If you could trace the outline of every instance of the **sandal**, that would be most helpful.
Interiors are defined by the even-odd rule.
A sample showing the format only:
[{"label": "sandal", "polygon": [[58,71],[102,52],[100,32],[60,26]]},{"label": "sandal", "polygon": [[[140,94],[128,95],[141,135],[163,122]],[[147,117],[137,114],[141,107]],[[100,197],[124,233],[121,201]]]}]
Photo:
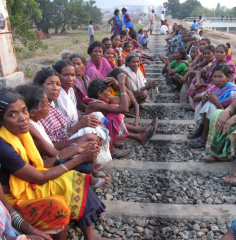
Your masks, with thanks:
[{"label": "sandal", "polygon": [[97,174],[93,175],[94,177],[98,178],[102,178],[106,180],[106,181],[110,180],[110,174],[105,171],[99,171]]},{"label": "sandal", "polygon": [[187,111],[191,111],[195,112],[195,110],[189,105],[188,105],[184,107],[184,110]]},{"label": "sandal", "polygon": [[207,142],[200,137],[197,138],[192,140],[193,141],[188,142],[188,145],[193,148],[198,148],[205,147],[206,143]]},{"label": "sandal", "polygon": [[202,135],[203,131],[203,128],[198,128],[194,130],[187,135],[187,138],[190,139],[194,139],[198,138]]},{"label": "sandal", "polygon": [[158,125],[158,117],[157,117],[153,119],[150,125],[151,125],[153,129],[155,129],[154,133],[155,133]]},{"label": "sandal", "polygon": [[[236,186],[236,182],[231,182],[227,181],[222,178],[222,184],[225,185]],[[231,174],[226,177],[229,178],[233,178],[231,179],[235,178],[236,178],[236,177],[232,172]]]},{"label": "sandal", "polygon": [[94,185],[90,187],[94,190],[100,187],[102,183],[106,182],[104,181],[106,180],[102,178],[98,178],[98,182]]},{"label": "sandal", "polygon": [[155,128],[153,128],[149,129],[146,133],[146,135],[147,139],[145,141],[141,142],[140,141],[141,145],[144,145],[151,139],[155,132],[156,131]]},{"label": "sandal", "polygon": [[112,158],[120,159],[121,158],[125,157],[128,153],[128,151],[126,150],[122,150],[118,151],[112,154]]},{"label": "sandal", "polygon": [[209,156],[206,156],[202,158],[203,162],[207,163],[222,162],[229,162],[229,159],[220,160],[215,157],[211,155],[207,155]]}]

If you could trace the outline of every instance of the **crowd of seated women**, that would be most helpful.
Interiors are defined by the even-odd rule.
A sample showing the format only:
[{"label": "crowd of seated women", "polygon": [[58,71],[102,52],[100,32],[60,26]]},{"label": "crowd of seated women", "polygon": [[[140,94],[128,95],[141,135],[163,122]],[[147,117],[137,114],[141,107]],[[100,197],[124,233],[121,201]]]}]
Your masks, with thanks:
[{"label": "crowd of seated women", "polygon": [[[41,69],[34,77],[32,83],[18,86],[14,89],[5,88],[0,90],[0,201],[0,207],[2,214],[1,222],[5,228],[0,228],[2,239],[18,238],[18,240],[29,239],[51,239],[45,232],[58,229],[57,234],[53,235],[54,239],[66,240],[67,224],[72,221],[83,232],[85,240],[102,240],[108,239],[97,236],[93,229],[93,223],[104,220],[105,205],[98,197],[95,191],[96,188],[104,189],[108,187],[111,176],[101,168],[105,166],[96,160],[104,147],[105,142],[108,142],[108,150],[113,158],[122,158],[128,154],[128,149],[124,149],[124,142],[126,138],[131,138],[142,144],[146,144],[153,136],[157,127],[157,121],[155,117],[149,126],[143,128],[139,126],[139,118],[140,104],[148,100],[151,91],[157,89],[157,81],[146,82],[144,64],[150,64],[154,59],[144,53],[142,49],[147,47],[148,39],[147,34],[140,30],[138,34],[131,26],[128,30],[116,29],[116,34],[91,44],[87,51],[90,57],[87,61],[82,54],[64,51],[61,59],[51,66]],[[125,116],[128,112],[133,115],[133,124],[126,123]],[[106,124],[98,117],[97,113],[101,113],[106,120]],[[103,131],[105,137],[100,136],[98,131]]]},{"label": "crowd of seated women", "polygon": [[[210,151],[210,155],[203,157],[203,162],[210,163],[217,161],[229,161],[228,154],[229,147],[232,155],[234,154],[236,121],[234,116],[236,104],[236,87],[235,83],[236,77],[236,67],[234,62],[232,62],[232,54],[229,43],[216,46],[211,45],[210,40],[203,37],[203,30],[188,31],[181,25],[174,24],[172,28],[173,30],[167,38],[167,56],[163,56],[159,55],[160,60],[166,63],[161,73],[165,74],[166,82],[175,86],[180,91],[184,84],[186,86],[189,105],[184,106],[186,111],[194,111],[194,119],[195,123],[198,127],[187,135],[189,140],[188,145],[193,148],[205,147]],[[223,179],[229,183],[236,183],[236,178],[233,174]],[[174,97],[177,99],[181,96],[177,93]]]},{"label": "crowd of seated women", "polygon": [[[166,82],[176,87],[176,89],[187,94],[187,100],[188,104],[184,107],[186,111],[194,111],[194,121],[198,128],[188,133],[187,137],[189,140],[187,145],[191,148],[199,148],[204,147],[209,151],[209,155],[202,158],[203,162],[208,163],[229,161],[229,155],[234,155],[234,151],[236,143],[236,74],[236,67],[234,62],[232,62],[232,52],[230,49],[230,43],[222,44],[215,46],[211,44],[210,40],[203,36],[203,29],[199,31],[196,27],[190,31],[182,26],[175,23],[172,28],[172,32],[166,37],[166,56],[159,55],[160,60],[165,63],[162,72],[165,76]],[[236,221],[234,221],[230,229],[222,239],[235,239],[236,235]],[[236,185],[236,171],[228,176],[223,177],[223,184]],[[175,94],[174,98],[178,101],[181,94]]]}]

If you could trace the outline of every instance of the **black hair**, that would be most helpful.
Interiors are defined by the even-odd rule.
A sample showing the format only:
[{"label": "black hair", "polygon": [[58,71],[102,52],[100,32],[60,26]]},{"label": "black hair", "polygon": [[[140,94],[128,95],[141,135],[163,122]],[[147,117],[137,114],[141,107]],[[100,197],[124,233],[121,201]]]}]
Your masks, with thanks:
[{"label": "black hair", "polygon": [[143,31],[143,29],[139,29],[138,33],[140,34],[141,31]]},{"label": "black hair", "polygon": [[196,22],[195,18],[193,22],[196,23]]},{"label": "black hair", "polygon": [[45,93],[43,89],[42,88],[35,85],[30,84],[26,84],[24,85],[20,85],[16,87],[16,91],[22,96],[24,97],[24,100],[29,112],[32,110],[36,110],[39,106],[41,100],[42,101],[45,95]]},{"label": "black hair", "polygon": [[70,55],[69,60],[72,61],[72,59],[76,57],[81,59],[82,62],[85,66],[86,64],[86,60],[84,56],[82,54],[78,53],[74,53]]},{"label": "black hair", "polygon": [[205,41],[208,45],[212,43],[211,42],[210,39],[206,38],[202,38],[199,42],[201,41]]},{"label": "black hair", "polygon": [[118,34],[113,34],[111,37],[111,41],[117,36],[121,36]]},{"label": "black hair", "polygon": [[185,49],[186,48],[180,47],[178,47],[177,50],[178,50],[180,55],[182,55],[181,60],[187,60],[187,53]]},{"label": "black hair", "polygon": [[124,35],[125,36],[127,32],[125,30],[121,30],[119,34],[122,35]]},{"label": "black hair", "polygon": [[108,73],[107,77],[112,77],[116,79],[117,81],[117,76],[121,73],[123,73],[127,75],[127,74],[123,69],[119,68],[117,68],[113,69],[110,73]]},{"label": "black hair", "polygon": [[125,65],[128,66],[127,62],[128,63],[131,62],[132,58],[136,57],[140,57],[138,56],[140,55],[134,52],[131,53],[127,56],[125,61]]},{"label": "black hair", "polygon": [[90,24],[94,23],[92,22],[94,21],[90,21]]},{"label": "black hair", "polygon": [[226,45],[229,49],[231,47],[230,43],[226,43]]},{"label": "black hair", "polygon": [[199,16],[200,20],[202,17],[203,16]]},{"label": "black hair", "polygon": [[24,101],[24,98],[13,89],[11,88],[4,88],[0,89],[0,119],[1,123],[3,121],[3,117],[6,110],[9,105],[16,102],[19,99]]},{"label": "black hair", "polygon": [[138,32],[135,31],[131,32],[130,36],[131,38],[136,40],[137,38],[137,33]]},{"label": "black hair", "polygon": [[100,79],[94,79],[89,85],[88,89],[87,93],[88,91],[88,97],[91,98],[98,99],[98,92],[101,91],[101,92],[105,91],[108,87],[108,85],[104,80]]},{"label": "black hair", "polygon": [[228,65],[224,64],[220,64],[218,65],[214,68],[213,73],[216,71],[222,71],[224,75],[228,78],[230,78],[232,73],[232,72]]},{"label": "black hair", "polygon": [[126,41],[124,44],[123,48],[124,46],[124,48],[127,47],[128,44],[133,44],[129,41]]},{"label": "black hair", "polygon": [[120,10],[126,12],[127,10],[128,9],[124,7]]},{"label": "black hair", "polygon": [[60,60],[58,61],[54,64],[52,66],[55,71],[59,74],[61,73],[62,69],[69,65],[72,66],[74,65],[68,60]]},{"label": "black hair", "polygon": [[220,47],[223,47],[226,54],[228,54],[228,47],[226,45],[222,44],[221,44],[217,46],[216,49]]},{"label": "black hair", "polygon": [[37,73],[35,77],[34,76],[33,84],[41,86],[45,83],[46,79],[52,76],[57,76],[59,77],[58,73],[54,70],[50,68],[44,68],[38,72]]},{"label": "black hair", "polygon": [[95,47],[101,47],[103,51],[104,54],[105,47],[104,49],[104,44],[102,42],[96,41],[92,43],[88,48],[87,52],[90,56],[92,52]]},{"label": "black hair", "polygon": [[112,40],[110,38],[106,37],[102,39],[102,43],[104,44],[107,40]]},{"label": "black hair", "polygon": [[210,44],[206,46],[203,51],[204,53],[205,50],[209,50],[210,52],[215,53],[216,48],[214,48],[216,47]]},{"label": "black hair", "polygon": [[105,51],[104,51],[105,53],[107,49],[112,49],[112,50],[114,49],[110,46],[105,46]]},{"label": "black hair", "polygon": [[114,15],[118,15],[117,14],[120,10],[119,9],[115,9],[114,11]]},{"label": "black hair", "polygon": [[133,27],[129,26],[131,27],[128,27],[129,31],[129,35],[134,31],[135,31]]}]

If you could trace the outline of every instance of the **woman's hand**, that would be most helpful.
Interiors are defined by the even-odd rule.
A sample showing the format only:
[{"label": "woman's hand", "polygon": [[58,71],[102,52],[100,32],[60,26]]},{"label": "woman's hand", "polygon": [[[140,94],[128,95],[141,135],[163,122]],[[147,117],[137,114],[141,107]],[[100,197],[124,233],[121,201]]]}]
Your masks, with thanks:
[{"label": "woman's hand", "polygon": [[25,232],[27,239],[36,240],[41,240],[43,239],[48,240],[52,240],[52,238],[47,234],[35,228],[30,225],[30,226]]},{"label": "woman's hand", "polygon": [[152,81],[151,82],[151,88],[154,89],[157,87],[158,87],[158,82],[154,80]]},{"label": "woman's hand", "polygon": [[90,115],[86,115],[81,118],[80,119],[79,121],[81,128],[88,127],[95,128],[101,123],[98,119],[94,114],[88,114]]},{"label": "woman's hand", "polygon": [[78,159],[82,160],[84,162],[90,162],[96,159],[99,153],[101,148],[98,144],[95,144],[87,148],[82,152],[81,152],[79,156],[78,154]]},{"label": "woman's hand", "polygon": [[234,116],[232,117],[226,121],[223,127],[223,129],[222,134],[226,134],[229,130],[229,129],[232,125],[236,123],[236,116]]},{"label": "woman's hand", "polygon": [[215,94],[211,92],[207,92],[206,95],[207,100],[211,102],[212,103],[217,107],[218,107],[220,103],[221,106],[221,104],[219,100]]},{"label": "woman's hand", "polygon": [[121,73],[117,75],[117,79],[120,85],[121,84],[125,84],[127,76],[128,75],[123,74],[125,73]]},{"label": "woman's hand", "polygon": [[119,85],[117,81],[114,77],[106,77],[105,82],[108,83],[109,87],[110,85],[114,85],[118,87],[119,87]]},{"label": "woman's hand", "polygon": [[94,134],[86,134],[84,135],[77,140],[76,143],[78,147],[78,153],[79,153],[83,152],[86,148],[95,144],[99,145],[97,146],[102,146],[103,142],[103,140],[96,135]]},{"label": "woman's hand", "polygon": [[226,121],[230,119],[230,111],[226,109],[227,110],[224,110],[220,117],[218,119],[215,126],[216,130],[216,131],[221,132],[222,132],[224,126],[226,122]]}]

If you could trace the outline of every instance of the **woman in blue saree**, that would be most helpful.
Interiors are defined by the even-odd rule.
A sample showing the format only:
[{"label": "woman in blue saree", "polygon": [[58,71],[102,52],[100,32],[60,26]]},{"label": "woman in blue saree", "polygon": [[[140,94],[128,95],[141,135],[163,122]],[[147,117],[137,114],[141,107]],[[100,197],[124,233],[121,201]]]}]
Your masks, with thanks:
[{"label": "woman in blue saree", "polygon": [[120,21],[119,14],[120,16],[120,11],[119,9],[115,9],[114,14],[114,15],[108,22],[112,27],[111,32],[114,32],[114,34],[119,34],[122,29],[122,21]]}]

